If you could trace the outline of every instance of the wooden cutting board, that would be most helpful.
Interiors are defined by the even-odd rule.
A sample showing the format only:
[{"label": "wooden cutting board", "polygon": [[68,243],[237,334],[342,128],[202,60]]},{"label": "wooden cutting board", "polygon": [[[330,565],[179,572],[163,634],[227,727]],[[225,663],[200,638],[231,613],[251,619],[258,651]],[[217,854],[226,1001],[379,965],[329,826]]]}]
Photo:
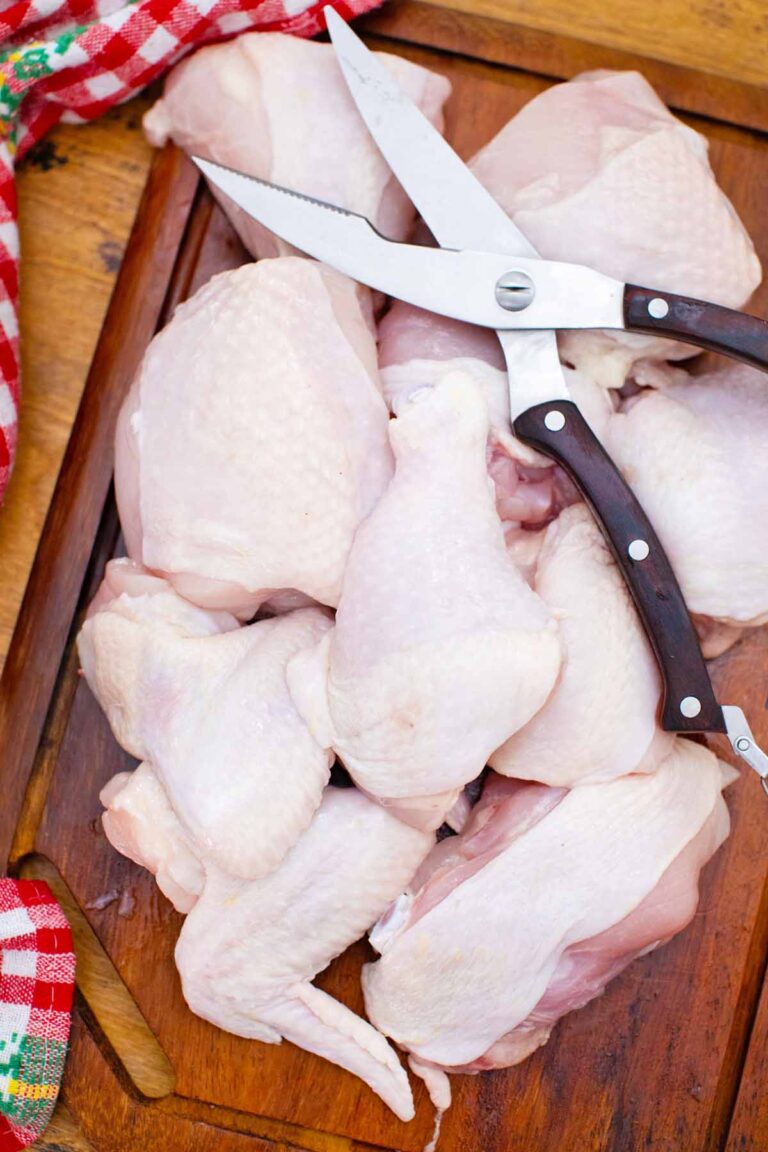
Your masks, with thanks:
[{"label": "wooden cutting board", "polygon": [[[0,754],[7,802],[0,812],[0,861],[13,871],[46,876],[65,901],[75,924],[80,953],[80,987],[64,1089],[65,1099],[95,1148],[111,1152],[289,1149],[348,1152],[376,1147],[398,1152],[420,1152],[431,1137],[434,1112],[417,1084],[417,1118],[408,1126],[396,1120],[368,1088],[345,1072],[288,1045],[273,1048],[222,1033],[187,1012],[171,956],[180,921],[147,874],[113,852],[100,830],[98,792],[113,773],[133,766],[116,745],[78,670],[72,639],[109,556],[121,553],[111,489],[112,437],[116,413],[149,339],[175,306],[215,272],[244,260],[242,248],[185,159],[170,147],[154,163],[91,372],[0,686]],[[768,809],[754,779],[743,778],[730,792],[734,834],[704,874],[700,910],[690,928],[665,949],[634,964],[601,998],[559,1025],[549,1045],[517,1069],[454,1080],[456,1100],[442,1127],[441,1152],[597,1152],[751,1150],[768,1148],[768,1116],[759,1093],[767,1061],[768,1005],[759,1006],[768,946],[768,871],[765,860]],[[767,260],[768,109],[750,85],[655,62],[482,18],[403,0],[363,23],[375,46],[400,52],[449,76],[455,86],[447,114],[447,134],[464,157],[474,152],[525,102],[553,81],[587,67],[643,67],[667,100],[708,136],[718,176]],[[759,738],[767,741],[768,630],[754,632],[715,666],[720,697],[743,704]],[[329,968],[318,983],[359,1012],[362,1004],[357,975],[367,947],[362,943]],[[768,291],[762,290],[754,308],[768,312]]]}]

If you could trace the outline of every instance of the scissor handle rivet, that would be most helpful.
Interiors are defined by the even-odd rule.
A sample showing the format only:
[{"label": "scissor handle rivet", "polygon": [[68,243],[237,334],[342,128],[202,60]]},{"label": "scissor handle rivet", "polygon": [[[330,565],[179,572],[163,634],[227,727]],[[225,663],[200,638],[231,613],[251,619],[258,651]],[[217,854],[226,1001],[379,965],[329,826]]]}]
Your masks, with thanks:
[{"label": "scissor handle rivet", "polygon": [[628,554],[631,559],[637,562],[645,560],[651,551],[648,544],[644,539],[635,539],[628,545]]},{"label": "scissor handle rivet", "polygon": [[656,319],[662,319],[666,317],[669,311],[669,305],[663,298],[655,297],[648,302],[648,311],[651,316]]},{"label": "scissor handle rivet", "polygon": [[693,696],[686,696],[680,703],[680,711],[683,716],[687,718],[694,718],[701,712],[702,706],[700,700]]},{"label": "scissor handle rivet", "polygon": [[546,413],[544,420],[544,424],[549,431],[556,432],[561,430],[565,425],[565,415],[559,410],[553,409]]}]

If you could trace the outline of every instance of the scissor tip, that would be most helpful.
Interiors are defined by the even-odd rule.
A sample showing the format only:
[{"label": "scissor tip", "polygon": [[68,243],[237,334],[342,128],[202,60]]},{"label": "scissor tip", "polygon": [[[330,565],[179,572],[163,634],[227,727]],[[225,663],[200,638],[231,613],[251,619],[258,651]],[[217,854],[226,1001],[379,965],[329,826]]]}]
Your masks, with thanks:
[{"label": "scissor tip", "polygon": [[332,23],[337,27],[345,22],[332,5],[328,4],[323,6],[323,13],[325,17],[327,27],[330,27]]}]

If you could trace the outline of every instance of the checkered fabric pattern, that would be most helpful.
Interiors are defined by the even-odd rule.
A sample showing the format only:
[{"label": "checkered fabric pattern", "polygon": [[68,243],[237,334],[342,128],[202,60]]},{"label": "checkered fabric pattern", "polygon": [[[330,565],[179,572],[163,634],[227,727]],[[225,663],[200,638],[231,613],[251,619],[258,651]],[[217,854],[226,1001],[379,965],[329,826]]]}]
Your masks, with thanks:
[{"label": "checkered fabric pattern", "polygon": [[[194,46],[253,29],[290,32],[303,36],[314,36],[324,25],[322,10],[324,0],[17,0],[3,6],[0,0],[0,307],[0,505],[16,451],[19,392],[18,299],[19,256],[13,164],[58,120],[80,123],[92,119],[138,92]],[[376,6],[383,0],[335,0],[335,7],[346,19]]]},{"label": "checkered fabric pattern", "polygon": [[55,1103],[63,1069],[69,1032],[75,965],[71,931],[48,886],[42,881],[0,879],[0,1152],[16,1152],[34,1142],[46,1126]]}]

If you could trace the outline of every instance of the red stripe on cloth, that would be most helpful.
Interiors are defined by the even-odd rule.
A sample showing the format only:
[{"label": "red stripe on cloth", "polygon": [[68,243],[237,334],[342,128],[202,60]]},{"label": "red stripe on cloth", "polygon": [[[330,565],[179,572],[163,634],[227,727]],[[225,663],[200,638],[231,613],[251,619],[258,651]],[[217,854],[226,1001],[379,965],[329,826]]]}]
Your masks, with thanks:
[{"label": "red stripe on cloth", "polygon": [[32,1006],[36,982],[35,978],[15,975],[11,974],[7,975],[0,972],[0,1003],[7,1004],[16,1004]]},{"label": "red stripe on cloth", "polygon": [[11,381],[16,377],[18,370],[17,361],[12,344],[4,339],[0,339],[0,380],[7,381]]},{"label": "red stripe on cloth", "polygon": [[22,880],[17,881],[17,889],[19,898],[24,907],[31,907],[42,904],[55,904],[54,897],[47,883],[37,880]]},{"label": "red stripe on cloth", "polygon": [[[9,448],[7,443],[5,430],[0,425],[0,469],[9,467],[11,458]],[[0,493],[2,490],[0,486]]]},{"label": "red stripe on cloth", "polygon": [[10,1122],[4,1115],[0,1114],[0,1152],[18,1152],[26,1146],[25,1143],[21,1142]]},{"label": "red stripe on cloth", "polygon": [[67,984],[51,983],[35,979],[32,1000],[32,1006],[37,1009],[50,1010],[61,1012],[67,1012],[71,1009],[72,997],[72,986]]},{"label": "red stripe on cloth", "polygon": [[65,929],[68,924],[58,904],[52,903],[36,904],[27,907],[26,911],[36,930],[47,929]]},{"label": "red stripe on cloth", "polygon": [[45,1039],[58,1040],[65,1043],[69,1035],[70,1019],[69,1008],[65,1011],[43,1010],[32,1007],[30,1011],[28,1030],[28,1034]]},{"label": "red stripe on cloth", "polygon": [[36,932],[35,947],[38,952],[46,956],[72,950],[72,937],[71,930],[67,926],[54,928],[38,928]]}]

